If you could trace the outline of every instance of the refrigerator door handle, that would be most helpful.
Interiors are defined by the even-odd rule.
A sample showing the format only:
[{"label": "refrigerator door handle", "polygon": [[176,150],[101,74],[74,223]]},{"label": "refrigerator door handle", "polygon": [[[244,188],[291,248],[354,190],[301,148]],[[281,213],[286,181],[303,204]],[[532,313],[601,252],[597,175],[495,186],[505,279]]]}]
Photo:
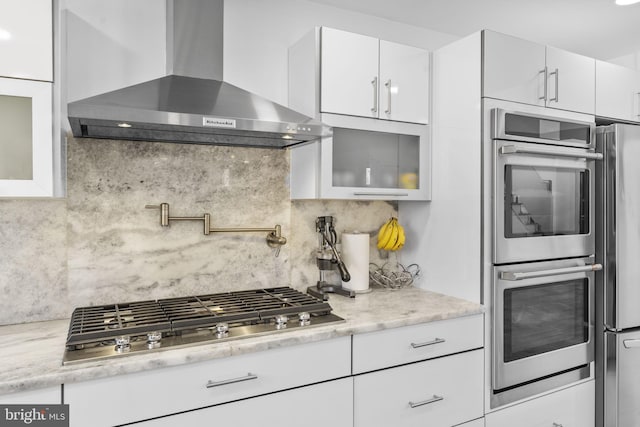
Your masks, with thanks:
[{"label": "refrigerator door handle", "polygon": [[640,339],[626,339],[628,340],[623,340],[623,344],[625,348],[640,348]]}]

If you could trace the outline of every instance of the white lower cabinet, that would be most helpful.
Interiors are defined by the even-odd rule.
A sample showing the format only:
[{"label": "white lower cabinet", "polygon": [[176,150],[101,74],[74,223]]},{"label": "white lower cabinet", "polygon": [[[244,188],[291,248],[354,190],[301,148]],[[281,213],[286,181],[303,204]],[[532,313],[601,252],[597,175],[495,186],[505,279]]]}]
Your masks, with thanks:
[{"label": "white lower cabinet", "polygon": [[64,403],[69,404],[70,427],[107,427],[132,423],[146,427],[188,426],[193,427],[224,425],[238,427],[259,425],[284,427],[311,426],[354,427],[419,426],[442,427],[483,427],[484,387],[483,314],[416,325],[394,328],[375,332],[267,350],[248,354],[64,385]]},{"label": "white lower cabinet", "polygon": [[483,315],[475,315],[451,319],[360,334],[353,336],[353,373],[357,374],[365,372],[434,358],[445,355],[483,347]]},{"label": "white lower cabinet", "polygon": [[323,341],[291,346],[209,361],[162,369],[156,369],[132,374],[65,385],[64,394],[65,403],[70,405],[70,427],[106,427],[139,421],[215,405],[349,376],[351,372],[351,341],[350,336]]},{"label": "white lower cabinet", "polygon": [[33,405],[46,404],[61,404],[61,388],[58,384],[58,386],[9,394],[5,395],[0,395],[0,404],[6,405],[19,404],[29,404]]},{"label": "white lower cabinet", "polygon": [[210,427],[220,425],[238,427],[273,426],[284,427],[327,427],[351,427],[353,422],[353,381],[350,377],[281,392],[170,416],[135,424],[141,427],[174,427],[178,426],[201,427]]},{"label": "white lower cabinet", "polygon": [[482,417],[483,413],[483,350],[476,350],[411,364],[356,376],[354,380],[354,427],[387,426],[402,427],[411,426],[450,427],[466,421]]},{"label": "white lower cabinet", "polygon": [[480,418],[478,419],[461,424],[460,424],[454,427],[485,427],[485,423],[484,418]]},{"label": "white lower cabinet", "polygon": [[486,427],[514,427],[593,427],[595,423],[595,390],[594,380],[565,389],[500,410],[485,415]]}]

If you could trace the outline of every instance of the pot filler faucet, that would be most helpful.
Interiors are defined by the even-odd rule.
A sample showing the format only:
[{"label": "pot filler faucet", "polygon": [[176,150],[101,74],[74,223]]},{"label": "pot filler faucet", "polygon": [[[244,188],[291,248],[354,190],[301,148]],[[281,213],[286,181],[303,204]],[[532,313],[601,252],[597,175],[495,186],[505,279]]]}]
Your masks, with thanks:
[{"label": "pot filler faucet", "polygon": [[319,280],[316,286],[307,288],[308,293],[323,300],[328,300],[328,293],[336,293],[344,296],[355,297],[355,292],[343,288],[342,285],[334,285],[330,284],[325,281],[325,272],[328,271],[338,269],[342,281],[347,282],[351,279],[350,275],[336,247],[337,237],[335,229],[333,225],[334,219],[332,216],[322,216],[317,218],[316,223],[316,230],[319,234],[319,248],[316,254],[316,260],[319,271]]},{"label": "pot filler faucet", "polygon": [[160,225],[163,227],[168,227],[171,221],[203,221],[204,227],[204,234],[208,235],[212,233],[228,232],[233,233],[256,232],[264,232],[268,233],[266,237],[266,242],[268,246],[275,249],[275,256],[279,256],[280,248],[288,241],[281,233],[281,225],[276,225],[272,228],[217,228],[211,227],[211,214],[205,213],[201,216],[179,217],[169,216],[169,203],[162,203],[158,205],[145,205],[146,209],[160,209]]}]

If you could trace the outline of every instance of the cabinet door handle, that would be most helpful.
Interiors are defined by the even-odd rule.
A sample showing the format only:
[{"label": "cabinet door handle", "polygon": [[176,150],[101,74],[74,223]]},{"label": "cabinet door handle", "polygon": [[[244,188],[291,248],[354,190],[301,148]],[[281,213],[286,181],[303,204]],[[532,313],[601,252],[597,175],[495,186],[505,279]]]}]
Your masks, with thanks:
[{"label": "cabinet door handle", "polygon": [[355,196],[386,196],[401,197],[405,197],[409,196],[409,193],[395,193],[375,192],[353,192],[354,197]]},{"label": "cabinet door handle", "polygon": [[635,115],[640,118],[640,92],[638,92],[636,93],[638,105],[638,106],[636,111],[639,113]]},{"label": "cabinet door handle", "polygon": [[410,407],[414,408],[422,406],[440,401],[444,400],[444,397],[435,395],[433,395],[433,397],[429,399],[423,401],[417,402],[408,402]]},{"label": "cabinet door handle", "polygon": [[549,76],[554,75],[555,77],[555,94],[554,98],[550,98],[549,101],[553,101],[558,102],[559,98],[559,86],[558,88],[559,80],[559,70],[557,67],[553,72],[549,73]]},{"label": "cabinet door handle", "polygon": [[391,95],[392,97],[391,88],[391,79],[389,79],[385,84],[386,89],[387,87],[387,108],[385,111],[386,114],[389,115],[391,114]]},{"label": "cabinet door handle", "polygon": [[563,426],[562,424],[553,422],[553,427],[563,427]]},{"label": "cabinet door handle", "polygon": [[417,348],[434,345],[437,344],[443,343],[447,340],[440,338],[435,338],[434,340],[426,342],[420,343],[411,343],[411,347],[415,349],[416,348]]},{"label": "cabinet door handle", "polygon": [[227,379],[228,380],[215,381],[209,380],[206,385],[206,388],[211,388],[230,384],[235,383],[251,380],[257,379],[258,377],[257,375],[250,373],[249,372],[246,376],[237,378]]},{"label": "cabinet door handle", "polygon": [[546,102],[547,98],[547,72],[548,70],[546,66],[545,66],[543,70],[542,70],[537,74],[543,74],[543,95],[538,98],[538,99],[543,100]]},{"label": "cabinet door handle", "polygon": [[378,110],[378,78],[376,75],[371,82],[373,90],[373,107],[371,108],[371,112],[376,113]]}]

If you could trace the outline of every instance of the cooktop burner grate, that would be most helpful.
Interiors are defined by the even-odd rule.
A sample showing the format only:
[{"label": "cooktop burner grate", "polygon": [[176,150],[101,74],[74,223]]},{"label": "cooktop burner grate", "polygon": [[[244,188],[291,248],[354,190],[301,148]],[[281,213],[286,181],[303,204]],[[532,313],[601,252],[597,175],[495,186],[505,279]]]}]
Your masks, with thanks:
[{"label": "cooktop burner grate", "polygon": [[75,309],[72,315],[67,340],[67,345],[76,345],[99,340],[114,338],[118,336],[143,334],[150,330],[161,332],[167,332],[171,330],[171,324],[162,307],[155,301],[136,302],[101,306],[85,307]]},{"label": "cooktop burner grate", "polygon": [[75,346],[114,339],[123,336],[133,336],[151,333],[164,333],[177,334],[202,328],[211,328],[219,324],[248,325],[259,323],[266,323],[277,316],[297,315],[303,312],[313,315],[328,314],[332,311],[328,303],[288,287],[272,288],[164,299],[158,300],[76,308],[72,315],[66,344],[69,349]]}]

